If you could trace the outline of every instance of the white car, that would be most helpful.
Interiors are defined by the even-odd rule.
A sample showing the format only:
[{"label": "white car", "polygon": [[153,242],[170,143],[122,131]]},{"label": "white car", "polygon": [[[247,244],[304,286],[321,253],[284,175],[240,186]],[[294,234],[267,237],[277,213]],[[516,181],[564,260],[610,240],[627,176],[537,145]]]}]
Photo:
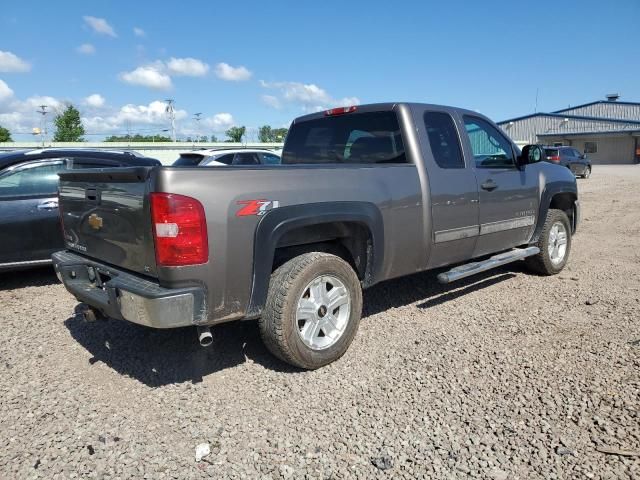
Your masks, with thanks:
[{"label": "white car", "polygon": [[206,166],[213,167],[217,166],[242,165],[276,165],[281,163],[281,157],[274,152],[266,149],[252,149],[248,148],[240,149],[237,148],[233,149],[208,149],[198,150],[181,153],[179,158],[171,166]]}]

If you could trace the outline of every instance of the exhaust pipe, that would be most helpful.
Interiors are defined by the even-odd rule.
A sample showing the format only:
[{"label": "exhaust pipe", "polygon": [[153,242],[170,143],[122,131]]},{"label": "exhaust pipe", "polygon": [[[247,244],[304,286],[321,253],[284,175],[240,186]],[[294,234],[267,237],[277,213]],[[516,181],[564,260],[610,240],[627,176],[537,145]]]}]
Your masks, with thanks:
[{"label": "exhaust pipe", "polygon": [[198,341],[202,347],[207,347],[213,344],[213,339],[210,328],[206,326],[197,326]]}]

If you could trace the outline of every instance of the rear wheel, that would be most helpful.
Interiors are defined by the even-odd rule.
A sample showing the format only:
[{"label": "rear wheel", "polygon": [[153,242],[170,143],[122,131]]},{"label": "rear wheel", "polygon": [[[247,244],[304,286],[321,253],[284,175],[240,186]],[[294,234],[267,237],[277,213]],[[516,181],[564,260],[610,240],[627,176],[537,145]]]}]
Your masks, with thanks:
[{"label": "rear wheel", "polygon": [[535,272],[545,275],[554,275],[560,272],[567,263],[571,247],[571,227],[569,219],[564,211],[555,209],[549,209],[547,215],[541,234],[536,245],[541,250],[538,254],[528,258],[524,261],[528,267]]},{"label": "rear wheel", "polygon": [[265,310],[259,322],[260,332],[266,346],[277,357],[295,366],[307,369],[316,369],[337,360],[344,354],[357,332],[362,308],[362,294],[359,279],[349,264],[337,256],[319,252],[312,252],[293,258],[274,271],[271,278]]}]

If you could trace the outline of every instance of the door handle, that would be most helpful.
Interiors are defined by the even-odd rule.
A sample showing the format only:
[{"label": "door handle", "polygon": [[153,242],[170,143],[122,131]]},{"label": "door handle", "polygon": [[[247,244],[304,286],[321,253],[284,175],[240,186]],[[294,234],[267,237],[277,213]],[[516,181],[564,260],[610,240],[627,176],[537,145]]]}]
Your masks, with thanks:
[{"label": "door handle", "polygon": [[491,191],[495,190],[498,186],[494,181],[490,179],[485,182],[481,184],[481,188],[487,191]]},{"label": "door handle", "polygon": [[53,210],[58,208],[58,201],[52,200],[54,201],[48,201],[37,205],[37,209],[40,210]]}]

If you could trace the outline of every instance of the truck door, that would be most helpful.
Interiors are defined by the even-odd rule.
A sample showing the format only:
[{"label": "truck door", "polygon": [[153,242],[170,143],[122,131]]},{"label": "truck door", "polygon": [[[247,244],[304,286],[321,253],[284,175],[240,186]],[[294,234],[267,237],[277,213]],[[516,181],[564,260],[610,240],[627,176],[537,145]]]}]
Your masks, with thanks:
[{"label": "truck door", "polygon": [[466,132],[465,147],[468,153],[467,158],[472,158],[479,194],[479,212],[480,234],[475,246],[474,257],[496,252],[525,244],[530,238],[536,222],[538,199],[538,175],[534,169],[518,169],[516,165],[516,151],[511,141],[486,119],[470,115],[462,115]]},{"label": "truck door", "polygon": [[464,127],[445,110],[430,107],[421,113],[422,118],[417,118],[416,123],[419,129],[423,126],[427,135],[420,135],[420,139],[424,162],[427,169],[431,203],[432,227],[432,247],[428,266],[432,268],[465,260],[471,257],[479,231],[478,218],[478,192],[473,170],[465,161],[460,140],[460,132]]}]

